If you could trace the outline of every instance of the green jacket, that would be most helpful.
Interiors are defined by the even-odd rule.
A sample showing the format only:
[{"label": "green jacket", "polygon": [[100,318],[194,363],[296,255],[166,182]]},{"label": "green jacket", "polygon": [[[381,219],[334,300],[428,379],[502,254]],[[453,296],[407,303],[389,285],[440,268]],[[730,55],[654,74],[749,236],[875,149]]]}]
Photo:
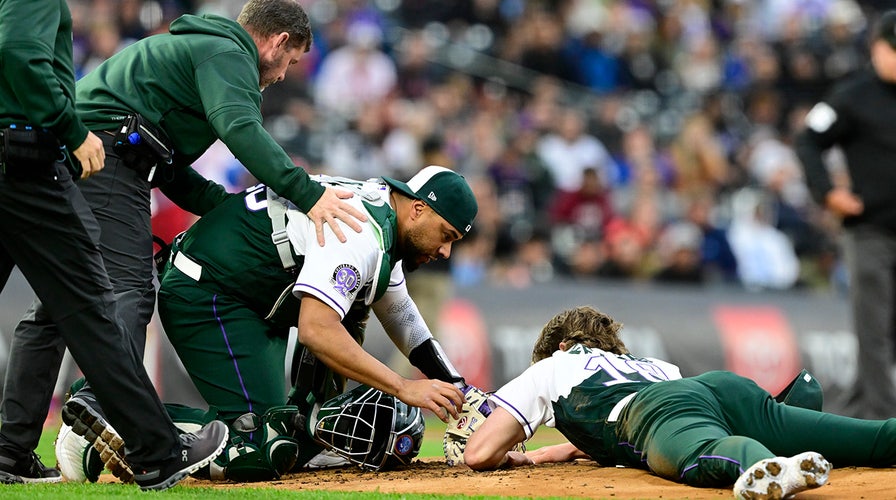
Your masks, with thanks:
[{"label": "green jacket", "polygon": [[72,52],[72,18],[66,2],[62,0],[37,1],[31,0],[0,0],[0,128],[15,123],[25,123],[51,130],[62,143],[72,150],[80,146],[87,136],[87,128],[77,117],[73,100],[75,87]]},{"label": "green jacket", "polygon": [[259,55],[253,40],[247,31],[234,21],[214,15],[184,15],[170,24],[170,33],[147,37],[121,50],[79,81],[77,86],[78,110],[90,130],[115,130],[125,115],[136,112],[163,129],[172,140],[175,151],[175,163],[179,166],[188,166],[205,152],[217,139],[221,139],[240,162],[260,181],[307,212],[322,195],[324,188],[311,180],[303,169],[295,166],[291,159],[263,128],[260,107],[262,96],[259,86]]}]

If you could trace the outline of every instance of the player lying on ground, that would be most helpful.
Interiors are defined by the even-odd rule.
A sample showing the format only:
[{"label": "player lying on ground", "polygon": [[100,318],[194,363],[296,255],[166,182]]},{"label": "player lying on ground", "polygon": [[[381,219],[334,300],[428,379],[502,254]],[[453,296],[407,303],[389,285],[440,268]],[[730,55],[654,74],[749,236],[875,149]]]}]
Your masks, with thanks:
[{"label": "player lying on ground", "polygon": [[[348,241],[341,245],[328,228],[327,247],[317,245],[314,221],[262,184],[228,196],[174,241],[171,258],[160,277],[159,312],[165,331],[192,381],[211,409],[203,414],[191,409],[169,407],[176,424],[220,419],[230,425],[234,438],[216,462],[211,475],[218,479],[258,480],[273,479],[311,460],[322,448],[301,431],[255,432],[259,425],[271,421],[290,423],[293,414],[306,421],[315,403],[329,400],[344,392],[346,377],[377,388],[412,406],[428,408],[443,419],[455,415],[464,398],[465,382],[434,339],[407,290],[403,268],[412,270],[429,261],[450,256],[452,243],[467,234],[478,209],[473,192],[462,176],[444,167],[428,166],[406,183],[387,178],[364,181],[325,177],[312,178],[324,186],[357,194],[346,201],[369,217],[362,232],[345,231]],[[412,380],[400,376],[361,348],[371,309],[393,342],[428,379]],[[298,324],[298,341],[292,364],[293,387],[289,399],[284,375],[288,335]],[[292,463],[272,456],[274,442],[280,454],[289,446],[294,456]]]},{"label": "player lying on ground", "polygon": [[[647,469],[666,479],[700,487],[721,487],[733,484],[737,499],[778,499],[826,483],[831,465],[884,467],[896,464],[896,419],[875,421],[855,419],[780,403],[752,381],[727,371],[713,371],[694,377],[680,378],[678,367],[659,360],[631,356],[618,335],[622,325],[609,316],[586,306],[561,312],[546,324],[533,350],[533,366],[495,392],[489,400],[494,409],[467,443],[463,459],[473,470],[482,470],[590,458],[605,466],[621,465]],[[529,438],[541,424],[556,427],[570,442],[524,453],[510,451],[516,443]]]}]

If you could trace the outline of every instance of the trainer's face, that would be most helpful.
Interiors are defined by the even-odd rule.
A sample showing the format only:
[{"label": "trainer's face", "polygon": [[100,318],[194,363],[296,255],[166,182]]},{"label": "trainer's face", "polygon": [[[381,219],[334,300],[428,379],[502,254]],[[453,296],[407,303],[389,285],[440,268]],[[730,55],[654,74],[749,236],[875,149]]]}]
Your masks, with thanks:
[{"label": "trainer's face", "polygon": [[450,256],[452,243],[462,237],[450,224],[430,207],[421,201],[416,206],[419,214],[410,224],[399,240],[398,250],[405,269],[412,272],[421,265],[440,258],[447,260]]},{"label": "trainer's face", "polygon": [[259,59],[260,89],[263,90],[268,86],[283,80],[289,66],[298,62],[305,53],[305,46],[300,46],[294,47],[287,43],[289,38],[288,34],[282,32],[281,34],[272,36],[259,48]]},{"label": "trainer's face", "polygon": [[883,40],[877,40],[871,44],[871,56],[872,64],[879,78],[885,82],[896,83],[896,50],[887,42]]}]

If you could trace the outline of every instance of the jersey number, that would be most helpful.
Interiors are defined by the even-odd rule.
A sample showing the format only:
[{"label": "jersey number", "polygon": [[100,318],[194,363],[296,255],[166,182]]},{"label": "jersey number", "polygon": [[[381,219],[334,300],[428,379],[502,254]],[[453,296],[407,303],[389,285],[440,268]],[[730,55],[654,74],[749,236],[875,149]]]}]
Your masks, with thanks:
[{"label": "jersey number", "polygon": [[589,359],[584,369],[596,371],[603,371],[605,375],[612,379],[602,383],[606,386],[610,386],[618,384],[639,381],[648,381],[653,382],[669,380],[669,375],[664,372],[661,367],[651,362],[617,357],[594,356]]},{"label": "jersey number", "polygon": [[255,211],[266,210],[268,206],[268,202],[266,192],[266,186],[262,184],[258,184],[251,187],[246,190],[247,193],[245,199],[246,206],[249,211]]}]

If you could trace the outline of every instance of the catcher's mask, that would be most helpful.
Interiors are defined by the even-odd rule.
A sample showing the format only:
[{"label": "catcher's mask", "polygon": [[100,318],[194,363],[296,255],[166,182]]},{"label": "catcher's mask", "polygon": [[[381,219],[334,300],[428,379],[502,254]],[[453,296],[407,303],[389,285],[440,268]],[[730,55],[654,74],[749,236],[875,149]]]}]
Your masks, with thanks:
[{"label": "catcher's mask", "polygon": [[411,407],[394,397],[366,385],[362,385],[324,403],[308,423],[316,440],[362,468],[368,470],[383,470],[402,464],[409,464],[419,452],[425,428],[424,421],[419,408]]}]

